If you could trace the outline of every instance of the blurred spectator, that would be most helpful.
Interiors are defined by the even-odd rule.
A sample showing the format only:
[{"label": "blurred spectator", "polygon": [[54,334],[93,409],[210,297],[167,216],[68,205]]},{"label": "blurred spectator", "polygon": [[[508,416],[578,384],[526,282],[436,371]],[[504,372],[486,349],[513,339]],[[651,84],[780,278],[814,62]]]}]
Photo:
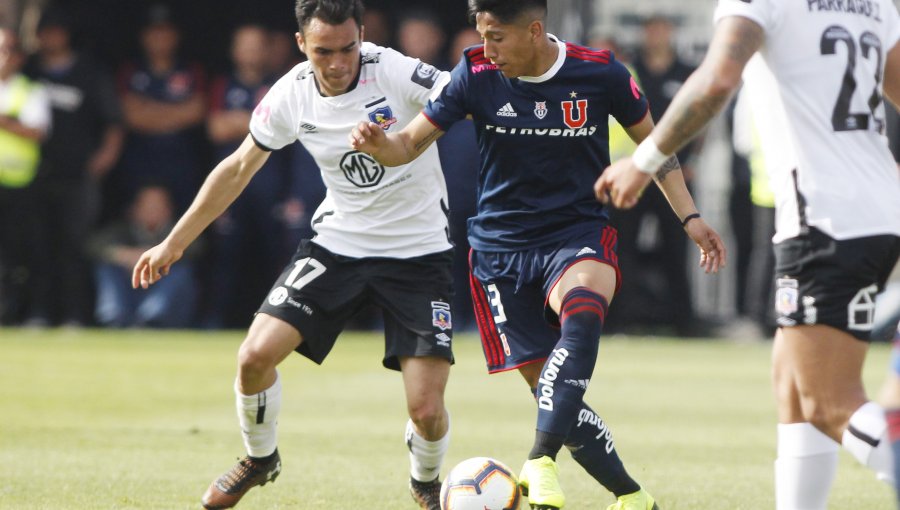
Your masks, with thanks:
[{"label": "blurred spectator", "polygon": [[447,55],[447,61],[452,68],[461,60],[464,49],[473,46],[477,46],[482,44],[481,35],[473,28],[463,28],[456,33],[452,39]]},{"label": "blurred spectator", "polygon": [[125,191],[126,197],[149,178],[165,186],[171,191],[177,211],[184,211],[199,185],[200,177],[198,173],[204,164],[201,126],[206,116],[205,73],[199,65],[186,63],[179,57],[180,32],[168,7],[158,3],[148,10],[144,26],[140,32],[142,56],[138,61],[126,65],[119,73],[119,86],[125,120],[129,131],[120,167],[119,192]]},{"label": "blurred spectator", "polygon": [[89,252],[96,262],[95,273],[97,290],[96,319],[102,325],[116,327],[150,327],[171,328],[188,326],[192,318],[196,297],[193,260],[196,256],[200,244],[191,244],[180,263],[172,266],[167,277],[148,290],[132,288],[132,269],[143,252],[164,239],[173,226],[174,216],[173,205],[169,191],[163,186],[149,185],[139,190],[126,219],[116,221],[94,234],[88,242]]},{"label": "blurred spectator", "polygon": [[[634,209],[626,211],[611,210],[611,222],[619,231],[619,259],[623,280],[614,305],[616,312],[610,314],[609,329],[624,329],[635,324],[674,328],[675,333],[682,336],[696,336],[708,334],[694,313],[688,277],[687,258],[687,238],[682,227],[662,193],[654,186],[647,189],[644,197]],[[650,104],[651,116],[658,121],[678,90],[694,69],[680,60],[672,44],[673,28],[671,21],[664,16],[653,16],[644,21],[642,46],[631,67]],[[686,181],[690,187],[690,147],[678,153]]]},{"label": "blurred spectator", "polygon": [[428,10],[413,10],[406,13],[399,22],[397,29],[397,49],[404,54],[430,64],[442,70],[449,70],[451,66],[442,53],[446,39],[446,35],[441,25],[434,14]]},{"label": "blurred spectator", "polygon": [[41,309],[33,294],[34,275],[47,268],[40,265],[40,249],[37,245],[36,228],[40,205],[36,197],[34,184],[40,157],[40,145],[51,125],[50,103],[45,90],[20,73],[23,57],[17,35],[9,29],[0,29],[0,154],[4,156],[0,160],[0,323],[19,323],[27,314],[36,325],[46,321],[49,310]]},{"label": "blurred spectator", "polygon": [[363,16],[364,40],[368,41],[380,46],[385,47],[391,46],[391,28],[386,14],[382,10],[374,8],[366,8]]},{"label": "blurred spectator", "polygon": [[279,77],[286,73],[305,58],[299,51],[296,39],[293,33],[282,30],[271,30],[268,34],[268,39],[265,54],[268,60],[267,65],[268,74],[275,77]]},{"label": "blurred spectator", "polygon": [[[267,290],[286,262],[286,237],[283,213],[286,209],[296,208],[296,204],[285,205],[291,184],[288,151],[278,151],[272,155],[226,212],[216,219],[211,228],[210,272],[208,280],[204,327],[216,329],[226,327],[245,327]],[[248,25],[235,29],[231,49],[233,71],[230,75],[218,77],[214,82],[210,96],[210,115],[206,124],[216,160],[221,160],[233,152],[247,136],[252,111],[273,84],[268,71],[270,62],[267,54],[269,35],[262,26]]]},{"label": "blurred spectator", "polygon": [[58,320],[67,325],[81,325],[88,321],[89,306],[94,298],[88,278],[90,272],[84,253],[83,243],[96,221],[100,206],[100,183],[118,160],[124,136],[121,115],[111,77],[91,56],[74,51],[71,42],[72,33],[67,12],[52,8],[43,14],[37,28],[38,51],[26,64],[26,72],[32,79],[39,80],[48,92],[52,108],[52,129],[42,146],[42,156],[36,183],[38,196],[42,261],[41,270],[35,277],[35,291],[42,293],[37,298],[43,301],[42,310],[54,311],[57,317],[46,317],[52,321]]}]

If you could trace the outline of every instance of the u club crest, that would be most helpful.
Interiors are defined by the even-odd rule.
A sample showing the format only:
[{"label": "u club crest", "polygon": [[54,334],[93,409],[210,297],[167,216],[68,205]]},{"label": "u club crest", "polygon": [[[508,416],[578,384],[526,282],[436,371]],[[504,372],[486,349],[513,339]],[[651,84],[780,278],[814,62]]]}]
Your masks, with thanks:
[{"label": "u club crest", "polygon": [[[570,129],[578,129],[583,127],[587,121],[587,116],[588,100],[584,99],[580,99],[575,101],[562,101],[561,104],[564,116],[564,122]],[[575,111],[577,107],[577,116]]]},{"label": "u club crest", "polygon": [[548,112],[546,105],[546,101],[538,102],[536,100],[535,105],[534,113],[537,118],[541,120],[545,118]]}]

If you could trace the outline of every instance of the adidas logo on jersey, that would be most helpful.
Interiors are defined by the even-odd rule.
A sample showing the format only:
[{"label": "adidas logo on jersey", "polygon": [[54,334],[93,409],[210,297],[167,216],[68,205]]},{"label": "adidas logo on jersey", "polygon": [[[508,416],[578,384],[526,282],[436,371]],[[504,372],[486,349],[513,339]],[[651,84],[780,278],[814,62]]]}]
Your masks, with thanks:
[{"label": "adidas logo on jersey", "polygon": [[496,115],[500,117],[517,117],[517,114],[509,102],[502,107],[497,111]]},{"label": "adidas logo on jersey", "polygon": [[576,257],[588,254],[596,254],[597,252],[591,248],[587,247],[583,247],[576,255]]}]

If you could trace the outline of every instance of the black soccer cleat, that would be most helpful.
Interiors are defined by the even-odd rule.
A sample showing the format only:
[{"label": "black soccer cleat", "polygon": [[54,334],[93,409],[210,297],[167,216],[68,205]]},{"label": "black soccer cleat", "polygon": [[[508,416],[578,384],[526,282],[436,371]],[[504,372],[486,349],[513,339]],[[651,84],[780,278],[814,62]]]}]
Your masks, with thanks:
[{"label": "black soccer cleat", "polygon": [[230,470],[222,475],[213,482],[202,497],[202,506],[208,510],[220,510],[234,507],[248,490],[256,486],[262,486],[271,481],[273,482],[281,472],[281,462],[277,448],[273,454],[263,459],[255,458],[247,456],[242,459]]},{"label": "black soccer cleat", "polygon": [[441,482],[437,479],[430,482],[420,482],[411,477],[409,487],[411,495],[422,510],[440,510],[440,502]]}]

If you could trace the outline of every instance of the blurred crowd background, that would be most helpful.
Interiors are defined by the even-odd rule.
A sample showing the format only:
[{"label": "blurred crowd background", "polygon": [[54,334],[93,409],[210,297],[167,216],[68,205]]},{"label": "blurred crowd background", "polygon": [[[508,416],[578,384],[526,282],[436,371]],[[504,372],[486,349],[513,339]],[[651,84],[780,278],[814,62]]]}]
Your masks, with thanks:
[{"label": "blurred crowd background", "polygon": [[[294,41],[293,0],[196,0],[166,3],[134,0],[0,0],[0,25],[8,29],[0,41],[0,116],[20,124],[0,123],[0,326],[79,327],[244,328],[300,239],[311,236],[310,215],[325,194],[317,166],[299,142],[275,153],[244,193],[159,284],[146,291],[130,289],[131,268],[143,250],[161,241],[195,194],[207,173],[246,136],[250,112],[272,83],[303,58]],[[774,210],[750,110],[739,97],[703,138],[678,154],[703,217],[722,233],[729,248],[729,266],[717,277],[702,275],[697,268],[698,255],[660,192],[652,189],[636,210],[613,213],[624,280],[606,328],[613,332],[752,338],[766,338],[774,329],[771,283]],[[711,33],[712,2],[698,0],[550,0],[549,32],[576,43],[610,49],[632,70],[649,99],[654,118],[658,118],[702,56]],[[481,41],[467,21],[464,0],[366,0],[365,39],[449,70],[459,61],[462,49]],[[474,329],[467,279],[465,221],[474,211],[478,156],[471,124],[460,123],[438,141],[451,201],[451,234],[457,247],[454,322],[457,332]],[[6,154],[29,152],[4,136],[4,131],[31,137],[40,157],[33,171],[4,172]],[[611,125],[610,149],[614,160],[635,148],[621,129]],[[357,318],[355,328],[379,327],[379,312],[368,309]],[[900,154],[896,114],[890,106],[888,132],[895,155]]]}]

